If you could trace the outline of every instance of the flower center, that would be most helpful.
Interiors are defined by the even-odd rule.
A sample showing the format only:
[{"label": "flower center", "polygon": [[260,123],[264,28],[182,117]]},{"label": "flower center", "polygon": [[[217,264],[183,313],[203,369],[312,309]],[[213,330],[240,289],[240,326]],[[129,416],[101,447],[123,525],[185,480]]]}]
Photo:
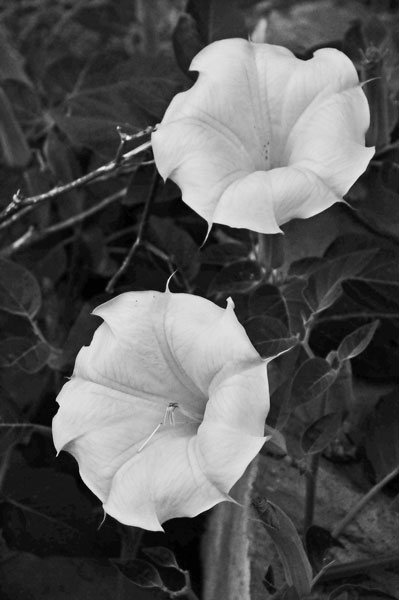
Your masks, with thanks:
[{"label": "flower center", "polygon": [[143,443],[137,451],[137,453],[140,453],[152,438],[163,425],[170,425],[174,426],[175,422],[174,417],[174,411],[180,406],[175,402],[171,402],[167,406],[163,420],[160,422],[149,436]]}]

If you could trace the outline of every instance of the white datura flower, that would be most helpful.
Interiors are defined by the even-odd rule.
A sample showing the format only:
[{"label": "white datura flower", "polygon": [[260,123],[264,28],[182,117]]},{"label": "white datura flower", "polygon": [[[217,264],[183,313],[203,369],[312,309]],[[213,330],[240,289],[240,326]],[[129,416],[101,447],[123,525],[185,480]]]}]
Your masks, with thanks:
[{"label": "white datura flower", "polygon": [[213,223],[245,228],[262,233],[278,233],[281,225],[295,218],[307,218],[317,214],[339,201],[365,170],[374,153],[374,148],[365,148],[365,136],[370,119],[368,102],[360,84],[355,67],[348,57],[340,51],[328,48],[316,51],[312,59],[304,61],[296,58],[291,51],[283,47],[237,39],[216,41],[203,49],[193,60],[190,69],[199,72],[199,77],[191,89],[174,97],[152,139],[155,162],[162,177],[172,179],[181,188],[183,201],[206,220],[210,229]]},{"label": "white datura flower", "polygon": [[77,459],[82,480],[102,501],[105,512],[125,524],[152,530],[162,530],[161,523],[175,517],[194,516],[224,500],[230,500],[229,491],[264,444],[264,426],[269,407],[269,397],[266,365],[252,345],[235,315],[232,301],[223,309],[203,298],[186,294],[172,294],[168,290],[164,293],[152,291],[125,293],[96,308],[94,313],[104,320],[97,330],[90,345],[79,352],[72,377],[63,387],[57,399],[60,407],[53,421],[53,436],[56,449],[69,451]]}]

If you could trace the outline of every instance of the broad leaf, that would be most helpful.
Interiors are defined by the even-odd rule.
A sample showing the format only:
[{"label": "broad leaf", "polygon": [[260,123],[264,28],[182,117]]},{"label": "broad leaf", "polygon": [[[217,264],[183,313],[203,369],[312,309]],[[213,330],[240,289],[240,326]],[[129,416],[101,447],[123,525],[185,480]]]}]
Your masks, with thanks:
[{"label": "broad leaf", "polygon": [[2,26],[0,29],[0,80],[3,81],[8,79],[12,79],[28,86],[32,85],[24,70],[23,63],[23,58],[19,54],[15,47],[10,44],[4,31]]},{"label": "broad leaf", "polygon": [[340,361],[351,359],[362,353],[367,347],[371,341],[379,324],[379,320],[376,320],[355,330],[344,338],[337,349],[337,356]]},{"label": "broad leaf", "polygon": [[5,600],[106,600],[152,600],[156,598],[151,590],[140,589],[128,582],[125,589],[121,589],[120,573],[112,565],[108,559],[60,556],[40,557],[28,552],[10,552],[6,555],[2,546],[3,558],[0,564],[0,597]]},{"label": "broad leaf", "polygon": [[289,322],[290,331],[293,336],[299,332],[302,336],[304,332],[304,321],[309,317],[310,313],[309,307],[303,296],[303,291],[306,285],[306,281],[304,279],[294,277],[280,288],[282,296],[286,304]]},{"label": "broad leaf", "polygon": [[292,385],[291,396],[292,406],[295,407],[320,397],[329,389],[336,379],[337,373],[324,358],[314,357],[316,358],[310,358],[303,362],[295,374]]},{"label": "broad leaf", "polygon": [[307,277],[319,269],[327,263],[325,258],[314,256],[316,257],[306,257],[293,262],[289,267],[288,273],[290,276],[303,277]]},{"label": "broad leaf", "polygon": [[[396,189],[390,189],[383,180],[380,173],[375,170],[371,170],[362,176],[362,188],[365,192],[358,199],[354,198],[350,203],[355,207],[357,217],[365,222],[369,228],[383,235],[388,235],[397,239],[398,237],[399,213],[399,197]],[[375,201],[378,197],[378,202]]]},{"label": "broad leaf", "polygon": [[13,463],[7,473],[2,491],[3,495],[2,518],[4,535],[13,549],[30,552],[42,556],[56,554],[75,556],[98,554],[106,537],[105,532],[109,529],[105,524],[99,533],[97,530],[101,520],[100,511],[96,515],[93,511],[93,506],[77,487],[73,478],[69,475],[57,472],[49,468],[32,468],[26,465]]},{"label": "broad leaf", "polygon": [[207,264],[226,266],[229,264],[248,258],[250,250],[245,244],[238,242],[225,242],[223,243],[218,243],[205,247],[201,253],[201,259],[202,263]]},{"label": "broad leaf", "polygon": [[143,547],[142,551],[145,555],[149,557],[152,561],[160,566],[172,568],[179,570],[181,570],[177,563],[176,558],[173,552],[169,549],[161,546],[144,548]]},{"label": "broad leaf", "polygon": [[32,319],[37,313],[41,305],[41,293],[39,285],[35,277],[24,267],[11,261],[4,259],[0,259],[0,309],[13,314],[23,316]]},{"label": "broad leaf", "polygon": [[227,38],[242,37],[246,38],[248,33],[245,24],[244,16],[240,11],[236,0],[231,1],[225,0],[189,0],[186,8],[186,12],[193,16],[196,21],[199,33],[204,45],[206,45],[214,41]]},{"label": "broad leaf", "polygon": [[11,367],[16,365],[28,373],[35,373],[45,366],[50,355],[50,349],[47,343],[39,340],[33,340],[29,338],[21,337],[10,337],[0,341],[0,367]]},{"label": "broad leaf", "polygon": [[285,352],[300,342],[296,336],[290,336],[288,331],[282,322],[274,318],[266,316],[257,316],[249,319],[244,322],[244,326],[248,336],[256,349],[263,358],[273,357]]},{"label": "broad leaf", "polygon": [[212,281],[207,292],[212,295],[226,295],[234,293],[242,293],[247,292],[252,289],[261,281],[263,274],[261,269],[255,261],[245,260],[230,264],[222,269],[215,277]]},{"label": "broad leaf", "polygon": [[381,480],[387,475],[399,466],[399,400],[397,391],[395,391],[383,397],[370,417],[367,429],[365,447],[367,456],[371,463],[375,472],[377,480]]},{"label": "broad leaf", "polygon": [[268,317],[278,320],[283,323],[286,328],[288,327],[288,317],[286,304],[279,289],[275,286],[271,284],[263,284],[251,293],[249,300],[249,313],[251,317],[255,317],[259,316]]},{"label": "broad leaf", "polygon": [[199,253],[197,245],[187,231],[180,227],[170,218],[162,218],[151,216],[149,223],[149,229],[148,234],[149,240],[158,248],[166,253],[174,268],[177,268],[189,281],[198,273],[199,267]]},{"label": "broad leaf", "polygon": [[201,37],[196,19],[191,14],[183,13],[180,17],[174,30],[172,38],[174,51],[177,62],[182,71],[192,79],[196,79],[197,74],[189,70],[190,64],[198,52],[204,47],[206,43]]},{"label": "broad leaf", "polygon": [[300,598],[311,592],[312,569],[296,529],[290,518],[284,512],[284,511],[275,504],[258,497],[254,499],[254,505],[265,527],[277,548],[284,570],[287,583],[294,587]]},{"label": "broad leaf", "polygon": [[264,431],[265,436],[270,436],[270,438],[260,452],[266,455],[270,453],[273,455],[281,457],[286,456],[288,452],[286,443],[285,438],[281,432],[273,428],[266,424]]},{"label": "broad leaf", "polygon": [[165,589],[165,586],[156,568],[146,561],[139,559],[134,559],[132,560],[114,560],[112,561],[122,574],[138,586],[146,588],[157,587],[155,588]]},{"label": "broad leaf", "polygon": [[373,280],[350,279],[342,284],[344,293],[361,307],[362,315],[364,315],[399,318],[399,283]]},{"label": "broad leaf", "polygon": [[301,441],[301,446],[304,453],[307,454],[320,453],[334,440],[341,427],[342,417],[342,413],[328,413],[315,421],[304,431]]},{"label": "broad leaf", "polygon": [[342,292],[341,285],[344,280],[358,276],[375,255],[377,251],[374,249],[367,249],[351,253],[332,260],[313,273],[310,277],[304,295],[314,314],[320,312],[331,306],[340,296]]},{"label": "broad leaf", "polygon": [[31,153],[24,134],[16,118],[11,104],[2,88],[0,88],[0,132],[1,162],[6,164],[8,167],[22,169],[27,166],[31,159]]}]

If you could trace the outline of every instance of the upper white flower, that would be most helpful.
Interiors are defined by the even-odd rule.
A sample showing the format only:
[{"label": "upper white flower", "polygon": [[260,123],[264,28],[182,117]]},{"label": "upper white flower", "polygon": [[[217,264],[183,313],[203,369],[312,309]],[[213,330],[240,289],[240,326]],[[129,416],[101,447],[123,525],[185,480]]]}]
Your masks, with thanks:
[{"label": "upper white flower", "polygon": [[175,96],[167,110],[161,124],[152,136],[155,161],[161,175],[174,181],[181,187],[183,200],[211,225],[219,223],[265,233],[280,232],[279,226],[292,219],[311,217],[339,201],[364,171],[374,153],[374,148],[365,148],[365,134],[369,125],[369,108],[354,65],[346,55],[335,49],[319,49],[311,60],[299,60],[286,48],[268,44],[254,43],[240,39],[229,39],[215,42],[202,50],[192,61],[191,69],[199,72],[198,79],[191,89]]}]

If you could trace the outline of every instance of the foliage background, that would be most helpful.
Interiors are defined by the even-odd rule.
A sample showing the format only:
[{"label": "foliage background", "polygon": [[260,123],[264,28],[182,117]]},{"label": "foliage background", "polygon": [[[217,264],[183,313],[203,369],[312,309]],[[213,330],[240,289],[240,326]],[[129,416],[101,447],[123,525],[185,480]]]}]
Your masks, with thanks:
[{"label": "foliage background", "polygon": [[[123,527],[108,517],[100,529],[101,505],[79,480],[75,461],[64,452],[56,459],[51,437],[51,420],[57,408],[55,397],[72,369],[77,350],[89,341],[99,321],[90,315],[92,308],[115,293],[129,290],[164,289],[168,276],[177,269],[172,289],[205,296],[222,305],[232,295],[239,318],[262,356],[293,348],[270,364],[269,372],[273,400],[268,425],[282,432],[286,440],[264,450],[279,472],[293,464],[306,472],[315,454],[332,465],[338,482],[351,481],[361,496],[389,475],[390,483],[374,502],[388,508],[396,527],[399,450],[398,358],[399,304],[399,173],[398,118],[399,16],[396,2],[341,2],[332,0],[263,2],[136,0],[70,2],[66,0],[28,0],[3,2],[0,7],[0,328],[0,587],[2,599],[125,598],[166,597],[155,587],[139,587],[121,575],[114,561],[147,560],[141,549],[161,545],[173,550],[181,567],[190,571],[194,590],[200,594],[203,579],[200,543],[206,523],[205,517],[167,522],[165,536]],[[150,138],[133,135],[159,122],[173,95],[191,86],[196,75],[187,71],[192,57],[210,40],[250,34],[288,47],[305,59],[320,46],[333,46],[345,51],[356,64],[367,95],[373,116],[367,142],[378,150],[369,168],[347,195],[348,205],[335,206],[315,218],[286,224],[283,236],[258,237],[246,231],[215,226],[206,245],[201,247],[207,225],[181,202],[179,189],[170,182],[160,183],[149,149],[126,160],[119,158]],[[383,556],[376,555],[376,535],[383,524],[373,524],[350,545],[351,560],[368,558],[371,564],[359,571],[350,591],[333,591],[343,579],[318,587],[318,597],[343,598],[397,597],[398,579],[394,569],[398,542],[389,530]],[[308,535],[307,549],[316,573],[326,552],[335,552],[330,534],[339,517],[332,515],[329,523],[323,523],[323,543]],[[112,166],[83,185],[70,187],[62,194],[46,194],[107,164]],[[165,568],[164,556],[160,572],[169,589],[179,590],[184,584],[182,572]],[[263,597],[272,597],[278,576],[278,560],[274,558],[263,568],[268,574]],[[148,561],[124,571],[137,583],[152,577]],[[372,564],[387,561],[391,570],[376,580]],[[129,263],[120,268],[140,232]],[[382,590],[371,594],[354,583]],[[128,137],[122,147],[117,128]]]}]

